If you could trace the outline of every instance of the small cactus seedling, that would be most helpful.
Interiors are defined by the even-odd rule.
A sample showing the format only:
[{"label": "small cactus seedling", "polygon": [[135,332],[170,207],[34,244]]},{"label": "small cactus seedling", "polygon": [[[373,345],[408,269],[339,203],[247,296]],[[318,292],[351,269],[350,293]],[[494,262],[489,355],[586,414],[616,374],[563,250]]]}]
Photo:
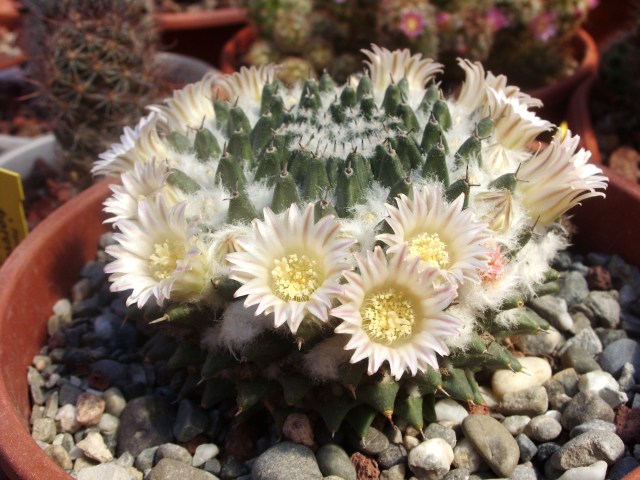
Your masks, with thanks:
[{"label": "small cactus seedling", "polygon": [[[547,323],[523,305],[541,289],[551,290],[556,286],[548,264],[567,237],[557,220],[571,207],[606,187],[606,179],[570,134],[531,150],[535,137],[553,126],[528,110],[539,103],[473,62],[458,60],[466,82],[456,98],[446,98],[433,80],[442,66],[419,55],[373,47],[365,52],[368,71],[339,86],[328,74],[288,88],[275,79],[273,67],[251,68],[217,80],[211,77],[176,92],[102,156],[94,167],[94,173],[119,175],[122,181],[104,204],[117,232],[108,251],[114,260],[106,266],[114,291],[128,291],[128,304],[142,308],[146,316],[166,327],[147,343],[146,357],[194,372],[180,395],[198,395],[204,407],[235,398],[239,420],[266,406],[276,420],[293,411],[310,412],[332,432],[344,427],[363,435],[376,416],[403,420],[419,429],[433,418],[434,397],[446,395],[468,403],[484,403],[475,375],[503,368],[521,370],[517,356],[508,347],[508,337],[548,329]],[[214,86],[225,93],[225,101],[211,95]],[[178,336],[167,335],[167,327],[182,330]]]}]

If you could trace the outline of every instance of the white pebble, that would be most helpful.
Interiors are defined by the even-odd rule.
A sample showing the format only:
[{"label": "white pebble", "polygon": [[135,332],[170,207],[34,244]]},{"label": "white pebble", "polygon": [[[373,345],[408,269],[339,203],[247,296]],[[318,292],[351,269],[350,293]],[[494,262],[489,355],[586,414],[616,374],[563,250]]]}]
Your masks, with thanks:
[{"label": "white pebble", "polygon": [[489,388],[484,386],[479,386],[479,390],[487,407],[492,408],[496,407],[498,405],[499,401],[496,396],[494,392]]},{"label": "white pebble", "polygon": [[113,456],[107,447],[101,434],[97,432],[89,432],[85,438],[76,444],[77,447],[83,451],[86,456],[99,462],[103,463],[113,461]]},{"label": "white pebble", "polygon": [[522,372],[513,372],[509,370],[496,370],[493,375],[491,380],[493,392],[501,399],[506,393],[517,392],[532,387],[541,385],[551,378],[552,371],[549,362],[543,358],[535,357],[525,357],[518,359],[522,367]]},{"label": "white pebble", "polygon": [[607,467],[607,463],[603,461],[598,461],[591,465],[586,467],[580,467],[567,470],[564,474],[560,476],[557,480],[604,480],[606,475]]},{"label": "white pebble", "polygon": [[432,438],[421,443],[410,451],[408,457],[409,466],[412,472],[419,478],[429,479],[434,478],[440,478],[446,474],[449,470],[454,458],[453,448],[442,438]]},{"label": "white pebble", "polygon": [[198,467],[206,463],[209,459],[213,458],[218,455],[219,449],[216,444],[209,443],[211,444],[202,444],[197,447],[195,451],[193,456],[192,463],[193,467]]},{"label": "white pebble", "polygon": [[514,437],[522,433],[527,425],[531,420],[530,416],[522,415],[512,415],[503,419],[501,423]]},{"label": "white pebble", "polygon": [[420,444],[420,440],[417,438],[413,436],[407,435],[405,435],[403,439],[403,445],[407,451],[411,451],[414,448]]},{"label": "white pebble", "polygon": [[627,403],[628,399],[627,393],[606,387],[599,392],[598,391],[599,396],[606,402],[614,409],[615,409],[622,405]]},{"label": "white pebble", "polygon": [[58,426],[59,431],[73,433],[77,431],[81,428],[81,424],[77,421],[76,416],[76,409],[74,405],[70,404],[66,404],[59,408],[55,416],[55,420]]},{"label": "white pebble", "polygon": [[54,304],[53,309],[53,313],[57,315],[68,316],[70,317],[72,312],[72,307],[69,299],[64,298],[59,300]]},{"label": "white pebble", "polygon": [[562,420],[561,419],[562,414],[560,411],[556,410],[548,410],[548,411],[544,413],[544,415],[549,416],[553,418],[558,421]]},{"label": "white pebble", "polygon": [[460,425],[464,419],[469,415],[466,409],[453,399],[448,398],[438,401],[435,405],[435,412],[437,421],[442,423],[447,422],[456,426]]},{"label": "white pebble", "polygon": [[601,371],[594,371],[588,372],[580,376],[579,383],[579,390],[582,392],[592,391],[598,393],[606,387],[616,390],[619,390],[619,384],[609,372]]}]

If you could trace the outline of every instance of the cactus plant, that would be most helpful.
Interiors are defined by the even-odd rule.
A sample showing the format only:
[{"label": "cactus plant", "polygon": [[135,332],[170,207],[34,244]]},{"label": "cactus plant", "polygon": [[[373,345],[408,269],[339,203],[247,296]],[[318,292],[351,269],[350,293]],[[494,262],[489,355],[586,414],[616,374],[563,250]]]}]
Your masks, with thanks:
[{"label": "cactus plant", "polygon": [[86,184],[91,178],[89,171],[97,155],[116,139],[123,126],[137,122],[142,115],[144,106],[157,99],[158,75],[154,56],[157,37],[152,18],[141,2],[130,0],[63,0],[57,1],[27,0],[26,26],[30,61],[30,76],[38,85],[40,100],[54,116],[54,132],[63,150],[67,168],[77,183]]},{"label": "cactus plant", "polygon": [[[517,353],[508,346],[510,336],[544,330],[549,326],[524,304],[539,291],[554,291],[557,275],[548,266],[558,249],[566,245],[567,235],[559,221],[567,210],[588,197],[602,196],[607,180],[598,168],[586,163],[589,153],[577,147],[578,137],[556,135],[549,145],[530,147],[537,135],[554,127],[529,110],[539,103],[471,61],[458,61],[466,79],[458,96],[446,98],[434,81],[442,65],[405,50],[391,51],[375,46],[364,52],[368,71],[339,86],[326,74],[288,88],[275,79],[273,66],[247,69],[220,79],[209,77],[174,94],[109,149],[94,165],[94,173],[116,175],[122,179],[104,205],[117,232],[107,252],[114,258],[107,266],[112,290],[127,292],[131,314],[154,322],[159,331],[145,345],[146,358],[190,372],[180,392],[181,397],[197,396],[204,407],[232,401],[240,421],[265,408],[278,426],[289,412],[304,411],[332,432],[345,428],[363,436],[376,416],[421,428],[432,419],[435,397],[445,395],[470,404],[485,403],[477,379],[497,369],[521,370]],[[225,100],[211,95],[214,87],[224,93]]]}]

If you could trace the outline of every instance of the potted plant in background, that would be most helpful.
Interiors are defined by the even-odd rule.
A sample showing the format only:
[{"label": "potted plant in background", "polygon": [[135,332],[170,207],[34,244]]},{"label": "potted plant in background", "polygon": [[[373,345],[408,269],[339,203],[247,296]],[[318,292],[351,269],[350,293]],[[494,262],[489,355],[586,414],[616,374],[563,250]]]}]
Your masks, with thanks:
[{"label": "potted plant in background", "polygon": [[[545,321],[523,305],[537,291],[557,288],[547,264],[567,239],[556,219],[578,202],[600,194],[607,181],[571,137],[555,137],[550,145],[531,152],[530,141],[553,125],[526,111],[534,101],[473,62],[460,62],[466,81],[457,96],[445,97],[433,81],[441,66],[420,57],[376,48],[367,53],[369,73],[339,87],[327,74],[290,89],[276,82],[271,68],[251,69],[221,79],[218,84],[230,101],[213,100],[211,78],[176,93],[100,158],[93,171],[119,175],[122,181],[104,205],[118,231],[109,250],[112,287],[143,311],[129,314],[156,320],[157,330],[145,348],[147,357],[166,361],[185,374],[175,386],[184,405],[220,405],[240,422],[256,412],[268,412],[274,428],[286,430],[286,422],[297,413],[332,433],[342,429],[364,436],[373,422],[379,426],[389,421],[419,430],[433,419],[445,393],[471,406],[488,402],[477,384],[505,366],[518,371],[526,361],[501,341],[509,336],[549,328]],[[12,416],[0,442],[6,467],[30,479],[43,473],[21,466],[21,457],[33,455],[38,467],[50,468],[47,478],[66,478],[33,443],[13,450],[5,438],[28,440],[25,378],[0,391],[3,402],[13,393],[21,419]],[[11,329],[15,316],[26,303],[2,288],[13,299],[0,320],[0,336]],[[485,457],[496,474],[509,477],[518,463],[517,443],[506,433],[517,453],[498,463]],[[2,279],[16,279],[27,245],[2,272]],[[12,366],[30,363],[30,351],[13,360],[2,350],[3,375]],[[44,316],[23,346],[44,339]],[[453,460],[452,446],[436,440],[442,458]],[[91,196],[89,212],[96,213],[104,186]],[[487,421],[472,415],[463,428],[471,439],[470,423]],[[100,228],[87,228],[92,248]],[[254,472],[263,467],[260,457],[253,464]],[[313,475],[323,478],[316,465]]]},{"label": "potted plant in background", "polygon": [[[625,217],[639,215],[638,163],[640,159],[640,145],[637,134],[640,123],[640,111],[638,107],[637,96],[640,92],[637,76],[640,71],[639,55],[640,51],[640,23],[636,19],[636,24],[621,36],[620,32],[603,46],[604,51],[600,68],[596,75],[576,90],[572,97],[567,116],[569,127],[580,135],[582,144],[592,152],[591,162],[603,166],[611,180],[609,194],[611,203],[619,206],[611,210],[612,215],[606,218],[612,233],[608,238],[590,246],[608,250],[622,251],[636,262],[640,261],[635,241],[640,233],[640,227],[637,222],[624,222]],[[580,223],[584,232],[592,232],[596,225],[579,216]],[[635,17],[640,19],[640,14],[636,10]],[[594,237],[587,233],[584,238]]]},{"label": "potted plant in background", "polygon": [[253,0],[246,3],[251,25],[236,34],[226,45],[220,61],[221,70],[229,74],[243,65],[258,65],[274,62],[284,64],[279,74],[284,80],[303,79],[310,72],[317,76],[325,69],[340,80],[357,71],[362,57],[360,50],[369,47],[370,38],[389,48],[407,48],[412,52],[436,59],[450,67],[443,80],[454,88],[461,78],[454,75],[456,58],[462,57],[485,62],[493,72],[506,74],[515,83],[544,103],[543,117],[559,123],[562,118],[570,91],[597,67],[598,58],[595,44],[590,36],[582,27],[593,2],[569,0],[534,2],[484,1],[480,2],[458,1],[449,2],[422,0],[367,1],[355,0],[343,2],[317,1],[294,2],[285,0],[277,2]]},{"label": "potted plant in background", "polygon": [[162,43],[175,53],[182,53],[203,60],[213,65],[217,65],[223,44],[246,23],[246,14],[244,9],[240,7],[239,2],[231,0],[214,1],[200,0],[153,0],[154,17],[161,34]]}]

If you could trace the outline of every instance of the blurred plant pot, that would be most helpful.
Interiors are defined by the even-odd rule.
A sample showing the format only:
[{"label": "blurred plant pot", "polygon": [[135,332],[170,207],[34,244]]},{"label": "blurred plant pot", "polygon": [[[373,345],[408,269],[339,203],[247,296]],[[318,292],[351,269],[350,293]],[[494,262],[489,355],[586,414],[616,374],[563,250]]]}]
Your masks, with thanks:
[{"label": "blurred plant pot", "polygon": [[27,382],[25,372],[33,357],[47,341],[47,319],[50,315],[52,306],[59,298],[66,297],[80,270],[85,262],[94,258],[99,238],[105,228],[102,224],[102,203],[109,193],[107,182],[103,181],[86,190],[52,214],[33,231],[16,249],[0,269],[0,468],[10,479],[35,480],[68,480],[72,478],[53,462],[31,437],[29,429],[30,407]]},{"label": "blurred plant pot", "polygon": [[226,41],[245,25],[247,20],[245,10],[240,8],[222,8],[205,11],[172,13],[156,13],[155,17],[160,31],[163,45],[170,50],[174,52],[187,54],[217,66],[221,50]]},{"label": "blurred plant pot", "polygon": [[241,29],[226,42],[222,50],[219,63],[221,72],[225,74],[231,74],[239,70],[244,64],[243,60],[245,55],[256,41],[259,36],[255,27],[248,25]]},{"label": "blurred plant pot", "polygon": [[12,0],[0,0],[0,26],[4,26],[10,29],[12,29],[20,23],[19,2]]},{"label": "blurred plant pot", "polygon": [[640,185],[626,178],[603,164],[600,150],[590,114],[589,99],[597,77],[592,75],[588,80],[579,86],[571,97],[567,114],[568,128],[574,133],[580,135],[582,146],[591,152],[591,162],[601,167],[610,180],[606,193],[607,197],[605,201],[592,200],[576,210],[574,219],[579,231],[576,240],[582,248],[610,253],[614,252],[618,253],[631,263],[640,264],[640,249],[638,245],[640,234]]},{"label": "blurred plant pot", "polygon": [[539,99],[543,102],[543,106],[539,111],[538,115],[558,125],[563,121],[570,97],[574,90],[598,70],[600,59],[598,48],[595,41],[585,29],[579,29],[572,42],[573,57],[579,60],[579,65],[572,74],[551,84],[530,90],[526,90],[531,96]]}]

